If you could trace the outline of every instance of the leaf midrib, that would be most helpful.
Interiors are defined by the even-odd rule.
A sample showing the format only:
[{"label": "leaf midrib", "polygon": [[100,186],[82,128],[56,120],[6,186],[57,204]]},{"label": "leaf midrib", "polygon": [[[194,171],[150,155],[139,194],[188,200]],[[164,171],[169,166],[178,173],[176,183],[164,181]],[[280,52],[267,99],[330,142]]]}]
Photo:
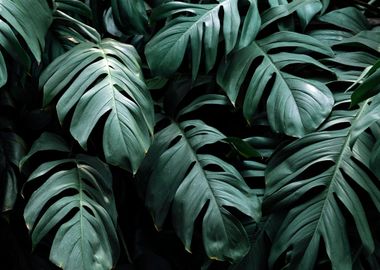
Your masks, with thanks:
[{"label": "leaf midrib", "polygon": [[[194,27],[200,23],[204,23],[204,18],[208,16],[209,14],[213,13],[215,9],[219,9],[222,5],[223,7],[225,3],[230,1],[232,0],[226,0],[216,5],[214,5],[216,6],[210,9],[202,15],[201,16],[197,15],[192,17],[185,17],[188,18],[193,18],[197,19],[193,21],[194,23],[184,32],[183,32],[174,44],[176,45],[181,41],[187,37],[185,36],[190,36],[192,31]],[[184,22],[186,23],[190,22],[188,21]],[[174,46],[170,47],[173,48]],[[167,30],[166,28],[165,31]],[[203,39],[203,36],[202,37]]]},{"label": "leaf midrib", "polygon": [[[123,135],[123,131],[122,133],[123,128],[121,122],[122,124],[122,122],[119,117],[119,113],[117,107],[115,95],[115,91],[119,91],[114,87],[114,84],[112,78],[112,74],[109,63],[107,54],[106,53],[100,44],[99,43],[98,47],[104,59],[107,64],[104,66],[106,66],[108,83],[112,89],[112,106],[111,110],[115,113],[117,120],[120,132]],[[139,136],[135,136],[136,140],[141,144],[139,145],[144,145],[144,143]],[[128,149],[123,136],[120,136],[124,139],[123,140],[122,139],[124,149]],[[145,115],[144,118],[145,120]]]},{"label": "leaf midrib", "polygon": [[[282,72],[276,65],[273,61],[268,52],[267,52],[260,46],[258,42],[255,41],[251,44],[254,44],[256,48],[260,51],[264,58],[268,60],[269,64],[271,65],[273,69],[275,74],[283,81],[288,88],[292,98],[294,102],[297,106],[295,106],[297,110],[297,112],[303,125],[304,125],[301,115],[301,113],[299,110],[298,103],[297,103],[292,91],[287,82],[287,81],[282,74]],[[260,68],[260,67],[261,66],[257,67]]]},{"label": "leaf midrib", "polygon": [[[331,180],[329,185],[327,187],[327,193],[324,200],[322,208],[319,215],[318,222],[311,238],[315,238],[314,237],[317,231],[319,231],[319,227],[320,227],[323,214],[328,204],[328,202],[327,198],[332,194],[335,183],[337,178],[336,175],[337,175],[340,168],[341,168],[340,164],[343,160],[350,142],[350,140],[352,133],[352,123],[351,126],[348,131],[348,134],[342,147],[342,149],[336,162],[335,168],[331,176]],[[368,105],[369,100],[367,100],[362,106],[357,114],[351,123],[355,122],[358,118],[359,119],[362,114],[365,110]]]},{"label": "leaf midrib", "polygon": [[[194,159],[197,165],[198,166],[202,169],[201,170],[202,175],[206,181],[208,187],[210,191],[213,196],[210,197],[212,197],[212,201],[217,205],[219,215],[222,221],[223,219],[224,221],[223,216],[219,208],[220,207],[218,203],[217,202],[216,197],[205,173],[205,171],[202,166],[198,158],[196,151],[194,151],[193,147],[189,140],[188,140],[186,135],[182,129],[177,122],[173,121],[171,122],[175,125],[186,142],[187,145],[190,150],[190,152]],[[227,236],[227,233],[225,229],[224,222],[223,225],[224,232]]]},{"label": "leaf midrib", "polygon": [[[79,201],[80,221],[80,237],[81,241],[80,242],[81,256],[83,256],[84,252],[83,240],[84,238],[83,225],[84,227],[83,222],[84,217],[83,210],[84,206],[83,205],[83,186],[81,174],[80,169],[81,171],[80,167],[81,165],[76,161],[75,160],[77,169],[76,168],[78,182],[79,196]],[[82,260],[82,264],[84,270],[85,269],[84,260]]]},{"label": "leaf midrib", "polygon": [[[117,118],[118,120],[120,130],[122,130],[122,128],[120,122],[121,122],[119,118],[118,111],[116,104],[115,93],[115,88],[113,82],[111,78],[112,78],[110,67],[108,63],[109,63],[107,54],[106,53],[103,48],[99,45],[99,48],[101,52],[106,63],[107,76],[108,84],[111,86],[112,90],[112,103],[113,105],[111,110],[114,110]],[[123,139],[123,145],[125,149],[126,147],[124,140]]]}]

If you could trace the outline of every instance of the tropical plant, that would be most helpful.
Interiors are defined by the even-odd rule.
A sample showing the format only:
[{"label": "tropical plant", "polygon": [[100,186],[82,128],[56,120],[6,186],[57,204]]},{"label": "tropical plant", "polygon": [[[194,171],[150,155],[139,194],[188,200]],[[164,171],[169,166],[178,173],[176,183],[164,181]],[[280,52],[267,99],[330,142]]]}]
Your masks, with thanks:
[{"label": "tropical plant", "polygon": [[157,0],[0,0],[0,170],[1,204],[0,229],[2,252],[1,269],[261,269],[380,269],[380,168],[380,1],[281,0],[187,0],[179,1]]}]

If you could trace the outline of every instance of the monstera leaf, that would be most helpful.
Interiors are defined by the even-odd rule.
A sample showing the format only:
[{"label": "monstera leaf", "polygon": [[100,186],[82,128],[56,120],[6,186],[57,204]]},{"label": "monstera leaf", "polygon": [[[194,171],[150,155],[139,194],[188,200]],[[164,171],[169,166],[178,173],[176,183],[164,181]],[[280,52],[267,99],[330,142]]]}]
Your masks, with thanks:
[{"label": "monstera leaf", "polygon": [[349,7],[341,9],[334,10],[320,17],[319,20],[336,26],[340,28],[343,28],[353,33],[358,33],[365,30],[369,30],[369,25],[367,20],[365,16],[357,9],[353,7]]},{"label": "monstera leaf", "polygon": [[377,53],[380,51],[379,47],[380,39],[380,32],[375,30],[365,30],[367,31],[362,31],[358,33],[354,36],[345,38],[340,41],[335,43],[334,45],[347,45],[351,46],[364,47],[368,50],[372,50],[373,53]]},{"label": "monstera leaf", "polygon": [[[44,48],[45,40],[45,36],[50,25],[52,18],[51,12],[48,6],[47,1],[43,0],[0,0],[0,8],[1,12],[0,25],[0,43],[1,49],[6,51],[13,58],[20,63],[26,68],[30,68],[30,59],[23,45],[25,43],[37,61],[41,61],[41,54]],[[4,85],[7,81],[7,70],[5,61],[2,50],[0,53],[0,87]],[[22,42],[16,35],[20,35],[23,39]],[[34,15],[38,13],[38,17]]]},{"label": "monstera leaf", "polygon": [[[330,25],[330,29],[319,29],[311,31],[309,34],[322,42],[332,46],[335,54],[332,58],[323,59],[322,62],[334,70],[340,80],[351,81],[355,81],[359,77],[363,70],[377,61],[378,57],[377,52],[369,50],[368,47],[375,49],[380,45],[380,40],[377,36],[376,30],[371,30],[366,18],[359,10],[353,7],[342,8],[344,9],[333,10],[318,19]],[[353,44],[357,49],[353,50]]]},{"label": "monstera leaf", "polygon": [[[268,2],[271,8],[270,8],[262,13],[262,28],[264,28],[273,22],[288,16],[293,13],[297,13],[300,23],[302,28],[305,29],[306,27],[316,14],[322,10],[322,7],[326,8],[326,3],[322,4],[320,0],[294,0],[290,2],[287,0],[268,0]],[[279,27],[283,30],[293,28],[294,30],[294,25],[293,21],[288,20],[284,21],[279,21]]]},{"label": "monstera leaf", "polygon": [[[279,262],[281,255],[286,254],[289,269],[313,269],[318,259],[319,250],[325,249],[333,269],[352,269],[353,260],[351,254],[357,252],[358,256],[366,256],[372,253],[375,245],[365,208],[367,200],[371,200],[375,207],[380,211],[380,191],[375,182],[379,181],[369,171],[373,147],[378,137],[362,130],[360,136],[355,135],[357,122],[367,117],[369,100],[357,110],[346,110],[340,109],[344,104],[349,105],[350,93],[344,93],[337,97],[337,106],[329,118],[319,131],[310,134],[292,143],[276,153],[269,162],[266,172],[267,187],[264,202],[264,209],[270,209],[271,213],[289,211],[284,219],[274,238],[269,259],[270,267]],[[357,136],[355,143],[350,147],[352,136]]]},{"label": "monstera leaf", "polygon": [[203,243],[208,256],[213,259],[235,261],[243,257],[249,250],[249,241],[243,226],[234,214],[236,210],[256,220],[259,216],[257,199],[245,183],[238,171],[232,166],[214,155],[201,153],[200,149],[204,146],[217,142],[225,138],[220,132],[199,120],[189,120],[179,123],[173,122],[158,133],[146,159],[143,164],[139,176],[139,185],[145,193],[145,201],[152,214],[155,223],[158,229],[162,227],[167,216],[171,209],[173,226],[184,244],[186,249],[190,251],[196,219],[201,219]]},{"label": "monstera leaf", "polygon": [[[246,46],[255,39],[261,24],[261,20],[258,12],[256,0],[249,0],[249,7],[244,19],[242,20],[239,13],[237,0],[222,0],[215,4],[195,4],[173,1],[163,4],[154,11],[152,16],[155,20],[167,18],[176,15],[174,19],[170,20],[146,45],[145,52],[149,66],[154,74],[169,76],[177,70],[182,63],[188,44],[191,48],[192,64],[192,73],[194,79],[198,72],[203,50],[206,71],[208,71],[214,66],[216,59],[220,32],[222,32],[225,43],[225,53],[228,54],[235,46],[242,47]],[[221,20],[220,14],[223,10],[223,20]],[[190,14],[190,16],[185,16],[185,14]]]},{"label": "monstera leaf", "polygon": [[[33,183],[38,183],[44,178],[44,182],[32,194],[25,208],[24,217],[28,228],[31,232],[33,246],[37,245],[49,232],[58,227],[50,252],[50,260],[60,267],[69,270],[111,269],[118,259],[119,249],[116,231],[117,215],[112,189],[112,176],[107,165],[95,157],[79,154],[74,157],[49,161],[41,164],[38,168],[34,170],[27,180],[26,187]],[[53,134],[43,134],[33,146],[31,152],[25,159],[28,159],[42,151],[57,151],[64,152],[68,147],[61,138]]]},{"label": "monstera leaf", "polygon": [[145,84],[140,66],[139,56],[132,46],[109,39],[105,39],[98,44],[87,42],[81,43],[66,53],[57,58],[46,69],[40,77],[40,85],[44,92],[44,105],[49,104],[59,93],[64,92],[60,97],[57,104],[58,118],[62,123],[69,112],[75,108],[71,121],[70,132],[83,148],[87,148],[87,141],[93,129],[103,116],[107,116],[103,129],[103,148],[106,160],[111,164],[136,172],[151,143],[154,123],[153,104]]},{"label": "monstera leaf", "polygon": [[145,4],[143,0],[132,0],[128,1],[118,0],[112,0],[111,2],[112,6],[112,10],[113,16],[118,26],[124,31],[133,33],[138,34],[142,34],[146,33],[148,24],[148,19],[145,8]]},{"label": "monstera leaf", "polygon": [[80,1],[74,0],[55,0],[56,10],[59,10],[68,14],[69,14],[73,15],[77,17],[81,16],[85,18],[89,19],[93,16],[91,10],[88,5]]},{"label": "monstera leaf", "polygon": [[54,18],[52,28],[52,30],[60,41],[69,48],[71,48],[75,45],[86,40],[94,42],[99,42],[101,38],[99,34],[95,29],[88,25],[83,22],[83,21],[91,19],[92,16],[90,8],[85,4],[79,1],[69,0],[56,0],[57,7],[54,13]]},{"label": "monstera leaf", "polygon": [[355,105],[373,96],[378,94],[380,91],[380,86],[379,88],[380,80],[380,61],[377,61],[373,66],[369,66],[368,72],[363,73],[363,80],[358,87],[356,87],[354,92],[352,95],[352,104]]},{"label": "monstera leaf", "polygon": [[[281,70],[292,64],[300,64],[309,63],[321,69],[328,69],[324,65],[308,55],[295,52],[288,52],[286,48],[293,47],[328,55],[332,55],[332,51],[327,47],[309,36],[292,32],[278,32],[260,40],[252,42],[249,46],[233,53],[222,64],[218,71],[217,82],[225,91],[231,101],[235,106],[241,88],[246,76],[251,76],[244,99],[243,112],[246,119],[251,122],[264,95],[264,90],[270,86],[270,92],[266,104],[266,108],[270,125],[274,131],[284,133],[291,136],[300,137],[316,129],[325,119],[329,114],[333,105],[333,97],[329,89],[321,82],[295,76]],[[247,73],[257,61],[260,61],[252,75]],[[276,53],[270,52],[276,49]]]}]

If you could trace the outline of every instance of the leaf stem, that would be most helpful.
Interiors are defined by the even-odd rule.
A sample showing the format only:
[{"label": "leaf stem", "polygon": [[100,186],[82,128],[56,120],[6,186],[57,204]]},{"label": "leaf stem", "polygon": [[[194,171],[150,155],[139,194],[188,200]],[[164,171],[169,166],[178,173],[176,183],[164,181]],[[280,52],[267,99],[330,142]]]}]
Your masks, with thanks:
[{"label": "leaf stem", "polygon": [[118,223],[117,230],[120,237],[119,238],[121,239],[121,243],[124,249],[129,263],[132,264],[133,264],[133,260],[132,259],[129,252],[128,247],[124,238],[124,235],[119,224]]}]

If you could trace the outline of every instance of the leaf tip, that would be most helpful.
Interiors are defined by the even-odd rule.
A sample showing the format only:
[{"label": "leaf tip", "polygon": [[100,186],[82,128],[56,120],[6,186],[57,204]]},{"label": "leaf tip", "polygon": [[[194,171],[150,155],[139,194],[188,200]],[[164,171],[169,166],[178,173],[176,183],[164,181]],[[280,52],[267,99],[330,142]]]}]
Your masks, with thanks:
[{"label": "leaf tip", "polygon": [[161,229],[155,222],[154,225],[155,229],[159,232],[161,231]]}]

